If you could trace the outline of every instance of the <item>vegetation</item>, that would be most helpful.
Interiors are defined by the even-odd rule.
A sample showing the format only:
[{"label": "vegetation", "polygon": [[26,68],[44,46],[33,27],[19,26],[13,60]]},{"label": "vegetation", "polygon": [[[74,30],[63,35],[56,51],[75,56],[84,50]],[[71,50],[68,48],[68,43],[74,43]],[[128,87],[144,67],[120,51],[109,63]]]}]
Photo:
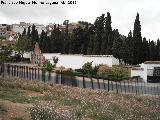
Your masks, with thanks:
[{"label": "vegetation", "polygon": [[8,62],[12,60],[10,56],[12,52],[12,50],[13,48],[9,46],[10,47],[2,47],[0,50],[0,63],[4,62]]},{"label": "vegetation", "polygon": [[[50,86],[49,84],[38,81],[31,81],[14,78],[0,78],[1,93],[7,97],[1,97],[0,100],[3,101],[7,100],[12,101],[17,103],[26,103],[24,99],[24,102],[20,101],[22,95],[27,99],[35,99],[29,103],[31,104],[30,109],[31,118],[34,120],[38,119],[43,120],[52,120],[56,119],[71,120],[80,119],[78,120],[89,119],[93,120],[116,119],[123,119],[127,120],[131,119],[135,120],[140,119],[152,119],[156,120],[160,119],[160,112],[159,114],[160,106],[160,101],[159,97],[142,96],[126,95],[128,94],[123,95],[121,94],[109,93],[105,90],[96,90],[76,88],[58,85],[54,85]],[[32,97],[29,93],[36,93],[36,96]],[[22,119],[21,116],[16,116],[15,120],[16,119]],[[38,92],[41,92],[42,96],[38,96]],[[16,97],[16,101],[12,99]],[[8,112],[10,111],[5,111]],[[24,111],[27,112],[29,111]]]},{"label": "vegetation", "polygon": [[88,62],[86,63],[82,66],[82,70],[83,68],[84,73],[88,74],[88,75],[92,73],[93,69],[92,66],[92,62]]},{"label": "vegetation", "polygon": [[111,16],[109,12],[107,12],[107,15],[103,14],[101,16],[97,17],[94,23],[94,24],[82,21],[79,21],[80,26],[76,28],[71,31],[69,29],[69,21],[67,20],[64,21],[64,25],[67,27],[63,30],[60,29],[59,25],[55,25],[53,31],[52,29],[51,34],[52,35],[48,36],[48,32],[45,32],[43,29],[39,38],[38,33],[39,32],[35,29],[35,25],[32,25],[34,26],[28,28],[27,32],[24,28],[24,31],[22,35],[19,39],[17,43],[17,49],[21,54],[25,52],[23,51],[28,51],[33,50],[34,45],[37,41],[38,42],[43,53],[57,53],[72,54],[103,55],[112,55],[118,59],[119,59],[120,63],[130,64],[135,65],[143,62],[149,60],[160,60],[160,41],[159,39],[155,42],[142,37],[141,32],[141,27],[139,13],[137,13],[137,14],[134,25],[133,32],[131,29],[129,32],[128,36],[121,35],[118,30],[119,29],[112,29],[112,27],[111,22],[112,24]]},{"label": "vegetation", "polygon": [[109,75],[109,79],[113,80],[118,81],[126,79],[128,79],[129,76],[127,75],[129,75],[127,70],[125,68],[117,66],[113,66],[115,67],[112,67],[111,73]]}]

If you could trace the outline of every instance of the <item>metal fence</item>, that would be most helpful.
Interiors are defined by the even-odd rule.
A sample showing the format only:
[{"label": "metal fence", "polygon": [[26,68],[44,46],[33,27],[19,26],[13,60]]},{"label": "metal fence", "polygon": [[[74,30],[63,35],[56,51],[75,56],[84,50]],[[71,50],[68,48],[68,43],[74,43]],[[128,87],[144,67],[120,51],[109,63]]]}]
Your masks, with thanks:
[{"label": "metal fence", "polygon": [[159,96],[160,94],[160,83],[151,83],[139,82],[138,79],[133,80],[131,81],[127,80],[121,81],[118,82],[105,79],[101,79],[93,77],[92,76],[88,77],[84,76],[85,75],[79,76],[67,75],[63,73],[63,71],[58,72],[60,73],[52,72],[48,72],[38,67],[31,67],[22,65],[10,64],[0,64],[0,75],[5,77],[6,76],[11,76],[16,77],[23,78],[27,80],[38,80],[50,83],[51,84],[59,84],[71,86],[76,87],[86,88],[99,89],[104,89],[108,91],[113,91],[117,93],[119,93],[130,94],[128,93],[135,94],[144,95]]}]

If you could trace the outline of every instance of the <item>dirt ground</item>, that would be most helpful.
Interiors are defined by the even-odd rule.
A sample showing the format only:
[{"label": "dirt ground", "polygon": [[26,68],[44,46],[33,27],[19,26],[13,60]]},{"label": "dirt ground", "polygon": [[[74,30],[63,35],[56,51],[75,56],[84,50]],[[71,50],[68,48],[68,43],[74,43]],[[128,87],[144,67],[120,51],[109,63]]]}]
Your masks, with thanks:
[{"label": "dirt ground", "polygon": [[[6,100],[1,100],[3,101],[0,101],[3,106],[4,107],[6,111],[2,114],[0,116],[0,120],[17,120],[14,118],[21,118],[25,120],[31,120],[31,116],[30,115],[29,110],[32,106],[32,104],[28,104],[14,103],[10,101]],[[24,92],[25,92],[26,95],[32,97],[43,96],[43,94],[36,92],[24,90],[20,90]]]},{"label": "dirt ground", "polygon": [[6,111],[5,113],[4,111],[4,115],[3,113],[1,117],[0,115],[0,120],[14,120],[14,118],[23,118],[25,120],[31,120],[31,115],[30,117],[29,108],[33,105],[29,104],[14,103],[6,100],[1,102],[3,105]]}]

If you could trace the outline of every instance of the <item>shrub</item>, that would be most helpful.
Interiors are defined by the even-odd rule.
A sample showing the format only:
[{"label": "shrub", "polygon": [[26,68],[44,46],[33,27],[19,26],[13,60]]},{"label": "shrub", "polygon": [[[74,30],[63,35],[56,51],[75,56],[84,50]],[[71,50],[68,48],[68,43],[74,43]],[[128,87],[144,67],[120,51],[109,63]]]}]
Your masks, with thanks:
[{"label": "shrub", "polygon": [[92,62],[89,62],[85,63],[82,67],[82,68],[84,72],[84,73],[91,74],[93,69],[92,68]]},{"label": "shrub", "polygon": [[63,74],[66,75],[73,76],[74,74],[73,70],[70,68],[63,70]]},{"label": "shrub", "polygon": [[104,64],[100,64],[98,67],[97,74],[99,75],[103,75],[107,74],[111,72],[111,68],[109,66]]},{"label": "shrub", "polygon": [[45,70],[51,72],[54,66],[50,63],[51,62],[47,60],[45,63],[46,64],[43,64],[44,71]]},{"label": "shrub", "polygon": [[116,66],[114,66],[113,68],[112,66],[111,75],[110,73],[110,78],[116,81],[119,80],[117,81],[122,80],[128,78],[128,72],[125,68]]}]

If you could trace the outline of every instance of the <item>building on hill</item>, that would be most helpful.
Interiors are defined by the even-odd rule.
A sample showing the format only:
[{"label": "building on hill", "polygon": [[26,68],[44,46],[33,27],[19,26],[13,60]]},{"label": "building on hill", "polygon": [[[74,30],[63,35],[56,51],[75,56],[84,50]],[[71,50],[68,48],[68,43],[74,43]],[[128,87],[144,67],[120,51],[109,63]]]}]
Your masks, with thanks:
[{"label": "building on hill", "polygon": [[12,24],[12,29],[11,27],[12,31],[22,34],[25,28],[27,32],[28,31],[28,27],[33,25],[34,24],[35,25],[39,35],[40,33],[41,35],[42,30],[46,31],[46,28],[43,24],[31,23],[20,22],[20,24]]}]

